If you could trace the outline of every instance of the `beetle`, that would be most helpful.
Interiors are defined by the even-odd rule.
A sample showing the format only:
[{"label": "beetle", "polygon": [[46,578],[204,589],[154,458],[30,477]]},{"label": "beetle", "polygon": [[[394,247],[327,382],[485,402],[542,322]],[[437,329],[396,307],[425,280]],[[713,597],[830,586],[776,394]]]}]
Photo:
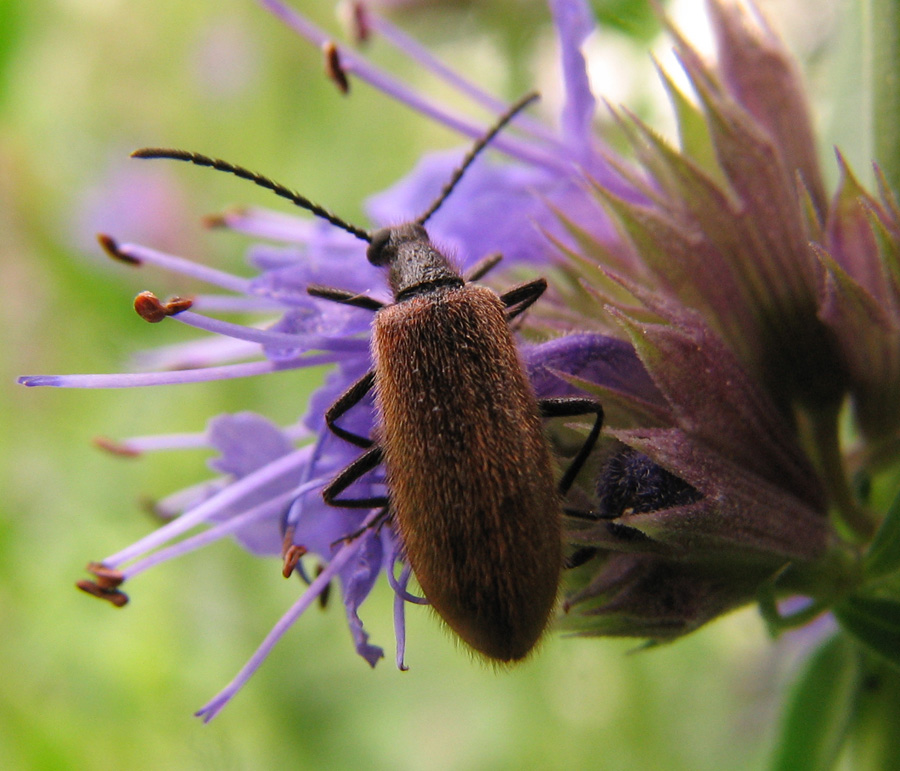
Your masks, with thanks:
[{"label": "beetle", "polygon": [[[555,607],[563,560],[562,501],[596,443],[603,423],[602,405],[588,398],[537,399],[520,359],[509,323],[536,302],[548,286],[540,277],[499,294],[474,282],[499,262],[499,255],[482,260],[465,277],[431,242],[425,227],[490,140],[538,95],[530,94],[513,105],[473,147],[428,210],[411,222],[369,232],[348,223],[307,198],[259,174],[218,159],[179,150],[147,148],[132,153],[137,157],[178,159],[228,172],[267,188],[368,243],[367,258],[374,265],[387,268],[393,303],[335,288],[312,285],[307,290],[312,296],[374,311],[371,350],[374,367],[342,394],[324,415],[327,426],[336,435],[365,451],[323,488],[324,501],[333,506],[363,509],[383,508],[395,526],[408,561],[428,601],[444,622],[469,646],[492,661],[513,662],[528,656],[541,636]],[[558,483],[541,418],[594,414],[595,420],[588,436]],[[376,439],[348,431],[337,421],[373,390],[377,418]],[[386,471],[388,495],[363,498],[340,497],[352,484],[383,462]]]}]

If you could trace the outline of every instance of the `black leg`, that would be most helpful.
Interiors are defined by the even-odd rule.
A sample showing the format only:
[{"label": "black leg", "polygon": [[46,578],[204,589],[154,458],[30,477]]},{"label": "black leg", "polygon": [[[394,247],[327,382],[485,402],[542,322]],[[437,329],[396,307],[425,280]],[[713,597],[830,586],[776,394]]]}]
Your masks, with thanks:
[{"label": "black leg", "polygon": [[547,287],[547,281],[542,277],[512,288],[500,296],[507,309],[507,319],[511,320],[522,313],[538,300]]},{"label": "black leg", "polygon": [[[560,494],[566,495],[596,443],[602,426],[604,414],[600,404],[590,399],[573,397],[571,398],[561,397],[541,400],[539,404],[544,417],[573,416],[594,413],[596,417],[594,424],[587,438],[561,479],[559,485]],[[596,547],[585,546],[577,548],[566,557],[564,565],[566,569],[573,569],[587,562],[599,552]],[[564,515],[571,518],[595,522],[599,519],[594,511],[585,511],[564,507]]]},{"label": "black leg", "polygon": [[336,547],[339,543],[349,543],[370,530],[377,530],[386,522],[390,519],[389,507],[385,506],[376,516],[372,521],[360,528],[346,535],[331,544]]},{"label": "black leg", "polygon": [[563,566],[567,569],[573,569],[584,564],[594,557],[598,553],[598,549],[594,547],[579,547],[566,558]]},{"label": "black leg", "polygon": [[365,449],[371,448],[375,444],[370,438],[361,436],[336,425],[335,421],[343,415],[351,408],[360,402],[371,389],[374,383],[374,371],[370,371],[348,388],[331,406],[325,414],[326,423],[330,430],[336,435],[355,445]]},{"label": "black leg", "polygon": [[602,517],[596,512],[592,510],[575,509],[568,507],[563,507],[563,514],[569,518],[594,523],[601,519],[611,519],[615,517]]},{"label": "black leg", "polygon": [[501,253],[493,253],[483,258],[470,268],[464,277],[467,283],[479,280],[495,267],[503,258]]},{"label": "black leg", "polygon": [[369,310],[376,311],[384,307],[384,303],[374,298],[343,290],[315,284],[311,284],[307,286],[307,291],[309,295]]},{"label": "black leg", "polygon": [[567,397],[539,399],[539,406],[542,416],[547,418],[556,417],[569,417],[590,414],[596,415],[594,424],[585,441],[559,482],[559,491],[563,496],[568,492],[585,463],[596,443],[603,425],[604,413],[602,406],[591,398]]},{"label": "black leg", "polygon": [[323,498],[327,504],[340,508],[365,509],[388,506],[389,500],[386,496],[375,496],[367,498],[353,499],[336,498],[339,494],[369,471],[375,468],[382,461],[382,451],[380,447],[374,446],[339,473],[322,491]]}]

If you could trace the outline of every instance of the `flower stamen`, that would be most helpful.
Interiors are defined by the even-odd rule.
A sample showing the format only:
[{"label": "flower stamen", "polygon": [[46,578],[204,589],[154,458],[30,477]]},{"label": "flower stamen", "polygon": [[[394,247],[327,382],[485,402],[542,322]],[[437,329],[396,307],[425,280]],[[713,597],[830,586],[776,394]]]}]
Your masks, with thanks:
[{"label": "flower stamen", "polygon": [[[309,551],[303,546],[292,544],[285,549],[283,560],[282,574],[285,578],[289,578],[293,573],[301,558]],[[289,536],[287,534],[285,538],[286,542]],[[292,531],[289,532],[292,536]]]},{"label": "flower stamen", "polygon": [[218,713],[242,687],[263,662],[274,646],[347,563],[353,558],[364,542],[360,539],[342,547],[322,572],[311,583],[304,593],[276,624],[250,659],[231,682],[215,697],[195,714],[206,722],[215,717]]},{"label": "flower stamen", "polygon": [[96,577],[96,582],[99,587],[103,589],[113,589],[117,588],[125,581],[125,577],[121,570],[110,568],[102,563],[93,562],[88,564],[86,569]]},{"label": "flower stamen", "polygon": [[189,260],[135,244],[120,244],[113,238],[105,234],[98,234],[98,241],[108,254],[118,261],[137,266],[147,263],[227,289],[240,294],[250,294],[250,281],[216,269],[210,268]]},{"label": "flower stamen", "polygon": [[[379,90],[427,117],[467,137],[477,139],[485,134],[484,127],[458,116],[371,64],[364,58],[345,48],[341,48],[340,55],[344,71],[355,75]],[[556,155],[539,150],[532,144],[505,136],[497,138],[493,144],[494,148],[522,161],[551,169],[569,171],[569,163]],[[320,48],[330,41],[330,36],[296,11],[277,0],[258,0],[262,5],[302,36]]]},{"label": "flower stamen", "polygon": [[88,564],[87,568],[97,579],[93,581],[83,580],[76,583],[77,588],[100,599],[106,600],[116,607],[124,607],[130,600],[126,594],[117,589],[124,582],[125,576],[121,571],[110,568],[101,563],[94,562]]},{"label": "flower stamen", "polygon": [[[135,559],[142,555],[171,541],[176,537],[199,525],[207,523],[213,517],[274,481],[294,473],[308,461],[309,447],[304,447],[288,454],[235,481],[228,487],[198,505],[167,525],[141,539],[130,546],[104,560],[104,564],[117,566]],[[321,485],[323,480],[315,480],[315,484]]]},{"label": "flower stamen", "polygon": [[189,326],[220,335],[272,347],[284,347],[292,349],[305,350],[315,349],[333,351],[348,351],[360,353],[368,350],[367,340],[338,336],[311,334],[295,334],[255,328],[214,319],[192,312],[181,316],[177,320]]},{"label": "flower stamen", "polygon": [[[299,493],[300,487],[277,496],[230,519],[200,532],[195,535],[153,553],[129,566],[123,573],[124,578],[130,579],[156,565],[187,554],[237,532],[262,519],[273,516],[288,505]],[[179,523],[182,520],[178,519],[160,530],[165,530]],[[315,485],[303,485],[304,489]]]},{"label": "flower stamen", "polygon": [[[367,39],[373,31],[422,68],[430,72],[479,105],[501,116],[509,106],[480,88],[443,63],[426,48],[386,19],[365,7],[363,2],[352,3],[354,8],[353,17],[354,38],[358,41]],[[552,144],[558,144],[558,138],[541,123],[527,115],[523,115],[517,122],[517,126],[533,136]]]},{"label": "flower stamen", "polygon": [[142,454],[140,450],[128,445],[128,444],[115,441],[106,437],[98,436],[93,439],[93,444],[98,448],[117,456],[127,458],[134,458],[138,457]]},{"label": "flower stamen", "polygon": [[325,71],[328,78],[334,82],[341,93],[345,95],[349,93],[350,87],[347,71],[343,68],[340,55],[337,47],[334,41],[329,40],[324,43],[322,47],[324,57]]},{"label": "flower stamen", "polygon": [[128,595],[118,590],[104,589],[95,582],[87,580],[81,580],[76,583],[76,587],[82,591],[93,596],[110,602],[113,606],[121,608],[128,604],[129,600]]},{"label": "flower stamen", "polygon": [[149,291],[144,291],[135,296],[134,307],[139,316],[149,323],[158,323],[170,316],[174,316],[187,310],[193,305],[193,300],[179,297],[174,297],[165,303],[161,302],[155,294]]}]

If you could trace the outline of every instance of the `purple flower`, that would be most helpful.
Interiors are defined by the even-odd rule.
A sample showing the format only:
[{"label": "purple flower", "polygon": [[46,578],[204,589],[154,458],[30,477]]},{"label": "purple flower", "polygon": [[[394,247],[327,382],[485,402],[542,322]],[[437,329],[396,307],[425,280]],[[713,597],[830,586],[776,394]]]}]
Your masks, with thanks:
[{"label": "purple flower", "polygon": [[[598,208],[615,214],[623,240],[612,247],[606,265],[582,279],[627,334],[661,397],[656,404],[626,398],[632,420],[613,423],[610,433],[625,446],[608,461],[599,480],[600,513],[610,520],[584,524],[571,535],[585,563],[571,582],[577,590],[567,598],[574,627],[584,634],[640,635],[658,641],[680,636],[722,613],[764,596],[761,607],[774,631],[808,619],[861,587],[855,549],[871,541],[882,516],[854,491],[850,474],[869,476],[877,465],[895,457],[900,405],[898,399],[898,288],[891,276],[897,250],[898,205],[882,180],[879,198],[863,191],[839,156],[843,181],[830,201],[824,189],[803,90],[796,69],[774,34],[732,3],[708,2],[718,46],[716,65],[705,62],[673,28],[678,56],[700,101],[695,105],[664,75],[681,123],[683,146],[677,150],[630,113],[615,111],[616,119],[631,140],[639,165],[618,167],[642,197],[624,198],[596,180]],[[841,442],[839,423],[848,399],[870,458],[883,451],[878,463],[854,461]],[[784,619],[774,601],[794,594],[808,596],[812,610]]]},{"label": "purple flower", "polygon": [[[253,412],[212,418],[204,435],[140,437],[104,446],[126,455],[207,445],[219,453],[209,466],[218,475],[208,483],[175,494],[157,504],[158,513],[172,521],[132,546],[89,566],[95,577],[78,586],[119,606],[128,601],[121,587],[148,568],[229,535],[255,554],[283,557],[285,575],[297,572],[309,585],[232,684],[197,714],[211,719],[259,665],[279,637],[334,579],[338,581],[356,651],[373,667],[385,653],[370,642],[357,612],[381,574],[385,573],[395,591],[396,665],[404,669],[404,604],[425,601],[406,590],[411,575],[392,525],[371,526],[380,513],[326,506],[320,489],[360,454],[357,448],[325,429],[324,413],[337,397],[371,367],[368,336],[372,317],[368,311],[311,297],[306,288],[313,283],[389,299],[383,273],[365,260],[365,244],[327,223],[261,209],[228,211],[209,224],[267,239],[247,254],[256,276],[245,278],[198,265],[180,257],[102,235],[99,242],[113,258],[135,266],[152,264],[207,283],[217,291],[185,301],[161,303],[150,292],[139,295],[135,309],[150,322],[170,318],[214,336],[148,354],[142,363],[156,371],[135,374],[26,377],[23,384],[65,387],[117,387],[185,383],[251,375],[327,363],[337,365],[298,425],[281,429]],[[595,238],[607,240],[613,235],[606,218],[597,218],[578,163],[587,159],[594,173],[614,179],[598,156],[589,156],[589,121],[593,106],[577,48],[586,33],[585,9],[574,15],[565,11],[579,5],[559,3],[556,18],[567,63],[567,99],[561,135],[529,118],[520,119],[521,136],[502,135],[492,144],[515,161],[502,166],[479,159],[429,223],[430,236],[465,269],[489,253],[502,250],[505,266],[525,265],[546,269],[557,259],[551,239],[573,244],[552,209],[592,213],[581,225]],[[461,162],[458,153],[427,156],[406,180],[370,201],[369,211],[376,226],[407,221],[433,199]],[[599,362],[606,347],[630,360],[631,369],[642,370],[629,344],[594,333],[552,342],[542,393],[557,394],[567,367],[565,350],[584,350]],[[368,79],[392,95],[473,137],[484,130],[423,99],[353,54],[341,52],[346,72]],[[324,35],[282,3],[262,3],[316,44],[324,42]],[[343,428],[365,436],[374,430],[371,398],[342,418]],[[384,474],[379,470],[353,485],[354,496],[385,495]],[[233,311],[256,313],[275,321],[259,327],[242,326],[216,317]],[[476,91],[476,100],[500,113],[506,105]],[[569,371],[605,381],[589,364]],[[371,16],[372,30],[396,34],[384,21]],[[538,345],[528,351],[529,362],[541,362]],[[306,563],[311,559],[324,569],[315,577]],[[611,385],[622,384],[616,372],[608,372]],[[473,87],[460,81],[460,89],[472,95]],[[422,56],[419,48],[409,43],[411,55]],[[200,526],[206,529],[179,540]]]},{"label": "purple flower", "polygon": [[[678,151],[628,113],[614,113],[634,146],[638,166],[616,158],[594,133],[595,107],[581,46],[593,27],[588,5],[580,0],[550,0],[562,61],[564,100],[557,130],[524,115],[490,144],[508,157],[503,166],[481,156],[427,225],[432,240],[465,270],[489,253],[502,252],[505,266],[553,273],[553,291],[533,308],[522,328],[521,355],[538,397],[595,394],[606,408],[607,432],[602,450],[567,502],[567,545],[572,565],[567,622],[580,633],[672,639],[758,597],[763,588],[824,600],[851,577],[841,571],[851,538],[870,539],[877,519],[850,491],[836,429],[840,407],[850,397],[863,438],[878,443],[897,437],[900,305],[890,260],[900,251],[900,212],[885,187],[877,198],[865,193],[842,162],[843,180],[831,202],[824,191],[800,81],[777,39],[733,6],[709,2],[721,52],[715,65],[706,64],[674,29],[680,59],[700,100],[697,107],[666,80],[691,139]],[[207,445],[217,450],[213,480],[160,501],[158,511],[170,521],[153,534],[92,566],[83,589],[120,605],[128,600],[120,587],[148,568],[230,534],[255,555],[282,557],[284,575],[298,574],[309,586],[230,685],[197,714],[210,720],[249,678],[281,635],[334,580],[339,584],[355,649],[372,666],[385,654],[370,642],[358,612],[382,572],[395,589],[396,666],[404,669],[404,604],[426,602],[409,591],[411,573],[396,531],[380,512],[326,506],[321,489],[361,454],[358,448],[326,429],[324,415],[332,403],[370,368],[370,311],[309,296],[313,283],[389,301],[384,274],[366,261],[365,243],[325,222],[261,209],[227,211],[210,224],[266,239],[248,252],[253,278],[235,276],[153,249],[100,236],[107,253],[131,265],[153,264],[205,282],[216,292],[165,304],[145,292],[135,306],[148,321],[174,320],[212,334],[199,340],[150,353],[138,374],[26,377],[23,384],[65,387],[121,387],[199,382],[330,363],[336,366],[297,425],[281,428],[252,413],[218,416],[203,435],[140,437],[109,446],[127,454]],[[259,2],[306,39],[326,49],[342,80],[360,79],[471,138],[484,130],[405,85],[330,38],[280,0]],[[369,201],[368,211],[376,227],[410,221],[435,197],[461,162],[458,154],[426,156],[406,179]],[[382,18],[364,12],[366,34],[379,34],[476,103],[499,116],[507,107],[448,70]],[[341,418],[344,430],[367,437],[377,433],[371,395]],[[387,496],[385,473],[378,468],[352,485],[353,498]],[[570,455],[583,433],[558,425],[549,434],[561,456]],[[261,314],[265,324],[247,327],[217,318],[232,311]]]}]

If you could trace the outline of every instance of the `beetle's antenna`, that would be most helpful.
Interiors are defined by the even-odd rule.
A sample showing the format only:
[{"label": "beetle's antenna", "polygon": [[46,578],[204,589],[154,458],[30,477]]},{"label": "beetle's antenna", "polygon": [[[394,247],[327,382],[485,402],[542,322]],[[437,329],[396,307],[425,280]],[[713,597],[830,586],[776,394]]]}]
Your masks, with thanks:
[{"label": "beetle's antenna", "polygon": [[325,220],[363,241],[371,242],[371,237],[368,232],[349,223],[330,211],[283,185],[265,176],[229,162],[197,153],[175,149],[161,148],[142,148],[133,152],[131,157],[152,159],[163,158],[183,161],[229,173],[267,189],[281,197]]},{"label": "beetle's antenna", "polygon": [[531,91],[515,103],[503,114],[493,127],[476,142],[437,197],[427,210],[414,221],[418,224],[423,226],[433,214],[439,209],[461,179],[468,168],[481,152],[500,131],[520,112],[527,106],[539,98],[539,94]]}]

